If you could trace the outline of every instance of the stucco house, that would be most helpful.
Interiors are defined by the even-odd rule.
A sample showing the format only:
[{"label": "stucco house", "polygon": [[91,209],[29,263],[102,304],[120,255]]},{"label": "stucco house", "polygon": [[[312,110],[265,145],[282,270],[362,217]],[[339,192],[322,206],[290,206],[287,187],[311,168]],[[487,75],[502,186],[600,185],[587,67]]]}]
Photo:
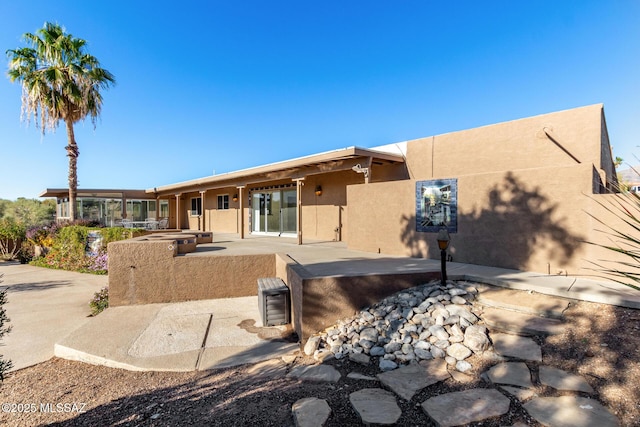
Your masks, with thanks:
[{"label": "stucco house", "polygon": [[[371,148],[349,147],[261,166],[151,188],[141,192],[120,197],[120,218],[130,215],[126,200],[138,201],[148,216],[169,218],[169,228],[234,233],[242,237],[252,233],[295,238],[302,244],[308,241],[345,241],[348,248],[394,255],[437,258],[439,254],[435,237],[439,228],[448,227],[451,237],[450,253],[454,261],[553,274],[590,275],[593,260],[605,255],[600,248],[586,243],[606,239],[596,229],[592,215],[607,215],[598,203],[599,198],[611,196],[618,185],[608,135],[603,105],[597,104],[487,126]],[[56,196],[63,207],[64,190],[46,190],[41,196]]]}]

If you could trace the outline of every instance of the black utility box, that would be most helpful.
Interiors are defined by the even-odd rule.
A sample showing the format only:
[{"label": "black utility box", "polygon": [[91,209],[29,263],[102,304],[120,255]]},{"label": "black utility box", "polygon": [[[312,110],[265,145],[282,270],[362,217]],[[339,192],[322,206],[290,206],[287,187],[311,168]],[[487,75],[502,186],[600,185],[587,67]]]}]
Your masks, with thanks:
[{"label": "black utility box", "polygon": [[259,309],[263,326],[272,326],[286,324],[290,323],[290,293],[288,288],[281,278],[260,278],[258,281],[258,287]]}]

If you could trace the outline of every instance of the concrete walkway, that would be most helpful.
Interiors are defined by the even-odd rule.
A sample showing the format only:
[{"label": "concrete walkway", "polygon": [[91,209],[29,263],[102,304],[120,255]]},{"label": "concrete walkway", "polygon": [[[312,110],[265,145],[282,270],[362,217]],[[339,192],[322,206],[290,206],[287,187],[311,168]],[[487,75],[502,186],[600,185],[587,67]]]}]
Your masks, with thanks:
[{"label": "concrete walkway", "polygon": [[94,294],[107,284],[107,276],[85,274],[35,267],[14,262],[0,262],[0,287],[6,287],[8,303],[4,307],[10,320],[11,332],[3,337],[0,343],[0,352],[4,359],[12,360],[15,370],[30,366],[50,359],[54,354],[54,344],[91,320],[89,303]]}]

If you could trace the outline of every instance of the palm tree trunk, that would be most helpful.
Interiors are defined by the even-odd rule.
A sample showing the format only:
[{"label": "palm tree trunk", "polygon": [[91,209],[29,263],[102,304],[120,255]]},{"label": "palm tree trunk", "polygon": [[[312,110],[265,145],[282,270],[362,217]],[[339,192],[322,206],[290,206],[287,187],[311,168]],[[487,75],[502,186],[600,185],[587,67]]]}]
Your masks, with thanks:
[{"label": "palm tree trunk", "polygon": [[69,159],[68,180],[69,186],[69,215],[72,221],[73,220],[77,219],[76,205],[77,187],[77,159],[79,155],[79,150],[75,140],[73,125],[72,120],[66,120],[66,125],[68,140],[68,144],[65,148]]}]

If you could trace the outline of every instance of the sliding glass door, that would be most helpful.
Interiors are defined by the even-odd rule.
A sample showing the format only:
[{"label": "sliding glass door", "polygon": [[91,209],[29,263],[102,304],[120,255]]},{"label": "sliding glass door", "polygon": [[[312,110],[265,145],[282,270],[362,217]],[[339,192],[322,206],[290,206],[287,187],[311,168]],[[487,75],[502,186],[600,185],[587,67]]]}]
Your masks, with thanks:
[{"label": "sliding glass door", "polygon": [[277,191],[259,192],[252,193],[252,232],[275,235],[292,234],[296,234],[296,190],[275,190]]}]

